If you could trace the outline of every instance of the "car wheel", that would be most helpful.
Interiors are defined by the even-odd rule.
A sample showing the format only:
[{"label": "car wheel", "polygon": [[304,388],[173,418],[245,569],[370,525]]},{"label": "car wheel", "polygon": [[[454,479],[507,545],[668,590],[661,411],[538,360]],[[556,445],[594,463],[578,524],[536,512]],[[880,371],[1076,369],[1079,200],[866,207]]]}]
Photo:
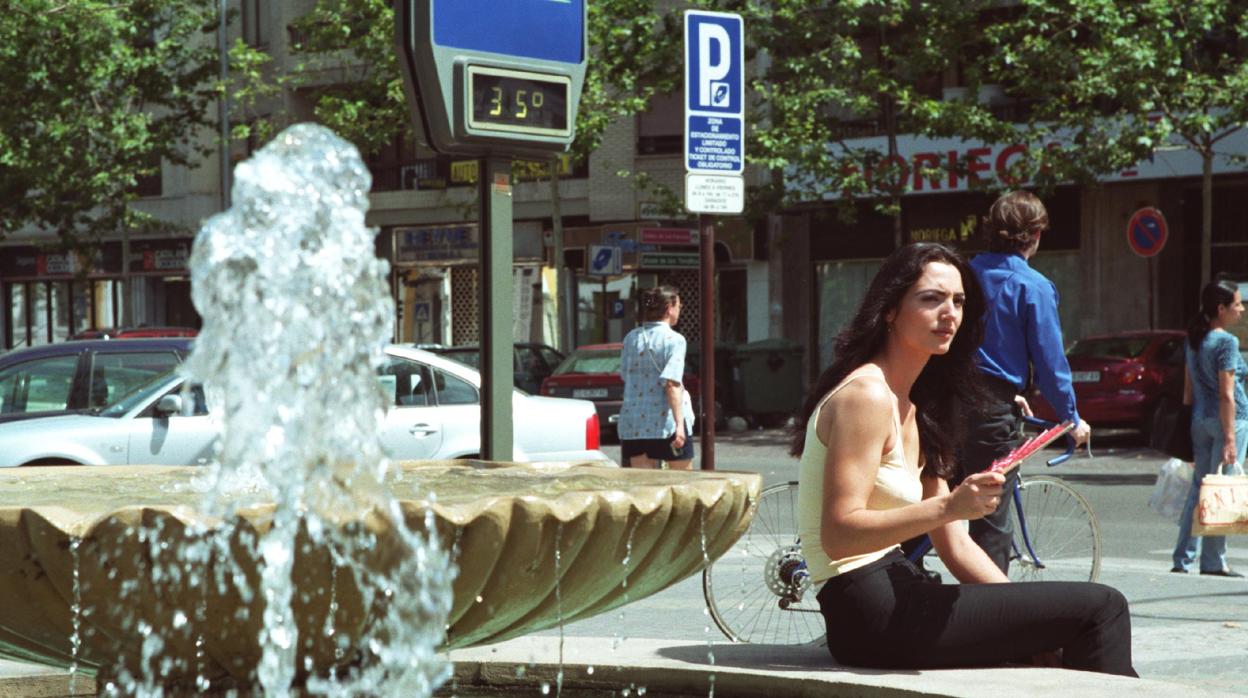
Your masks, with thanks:
[{"label": "car wheel", "polygon": [[53,466],[79,466],[83,464],[62,458],[47,458],[45,459],[40,459],[25,463],[20,467]]},{"label": "car wheel", "polygon": [[1159,444],[1154,443],[1155,436],[1163,432],[1163,422],[1178,409],[1179,403],[1173,398],[1169,396],[1164,396],[1158,400],[1154,409],[1150,412],[1150,416],[1144,419],[1140,429],[1144,435],[1149,446],[1157,449]]}]

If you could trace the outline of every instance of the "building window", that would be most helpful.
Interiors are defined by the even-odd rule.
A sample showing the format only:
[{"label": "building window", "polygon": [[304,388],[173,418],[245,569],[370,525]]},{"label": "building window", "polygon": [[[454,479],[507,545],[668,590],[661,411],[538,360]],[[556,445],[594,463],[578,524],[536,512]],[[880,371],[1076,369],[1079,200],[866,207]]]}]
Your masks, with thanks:
[{"label": "building window", "polygon": [[656,95],[651,99],[649,109],[637,116],[637,128],[638,134],[637,155],[669,155],[682,153],[684,147],[683,90],[672,94]]},{"label": "building window", "polygon": [[242,9],[241,16],[241,24],[243,39],[246,44],[253,47],[264,47],[267,43],[267,23],[264,16],[266,5],[262,0],[241,0]]}]

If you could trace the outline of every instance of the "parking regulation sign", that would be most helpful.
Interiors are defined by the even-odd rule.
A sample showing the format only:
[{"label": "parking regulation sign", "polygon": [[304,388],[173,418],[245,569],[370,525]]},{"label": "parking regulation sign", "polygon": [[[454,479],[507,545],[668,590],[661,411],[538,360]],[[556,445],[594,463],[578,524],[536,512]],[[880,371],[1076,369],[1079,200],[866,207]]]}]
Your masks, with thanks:
[{"label": "parking regulation sign", "polygon": [[1154,256],[1160,252],[1164,247],[1168,238],[1168,226],[1162,213],[1154,207],[1145,207],[1136,211],[1129,220],[1126,231],[1128,244],[1136,254],[1146,258]]},{"label": "parking regulation sign", "polygon": [[685,11],[685,158],[687,171],[717,174],[742,174],[744,167],[744,39],[742,18],[736,14],[698,11]]}]

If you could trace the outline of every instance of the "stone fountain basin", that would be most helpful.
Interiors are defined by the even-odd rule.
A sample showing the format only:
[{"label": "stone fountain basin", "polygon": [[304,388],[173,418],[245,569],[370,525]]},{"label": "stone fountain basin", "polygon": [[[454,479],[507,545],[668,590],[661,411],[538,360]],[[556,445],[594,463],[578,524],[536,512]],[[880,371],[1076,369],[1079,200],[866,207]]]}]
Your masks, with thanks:
[{"label": "stone fountain basin", "polygon": [[[661,590],[697,572],[729,549],[749,526],[762,478],[754,473],[638,470],[567,464],[531,465],[449,461],[397,463],[386,483],[411,528],[425,529],[430,520],[458,566],[445,646],[455,648],[495,642],[601,613]],[[250,681],[261,653],[258,641],[264,603],[228,585],[198,583],[222,572],[214,561],[203,571],[179,561],[175,551],[198,531],[222,524],[196,511],[202,495],[189,485],[202,470],[191,466],[20,467],[0,471],[0,655],[114,674],[120,666],[134,673],[144,660],[141,647],[154,628],[168,651],[186,661],[159,669],[169,683],[192,676]],[[318,674],[351,662],[351,639],[363,636],[374,614],[352,581],[352,573],[304,536],[295,557],[295,613],[300,635],[299,666]],[[229,545],[234,561],[228,572],[255,588],[258,577],[254,539],[272,524],[273,505],[243,501]],[[384,569],[388,553],[385,518],[367,511],[336,520],[338,527],[371,530],[379,542],[371,555],[351,560],[354,567]]]}]

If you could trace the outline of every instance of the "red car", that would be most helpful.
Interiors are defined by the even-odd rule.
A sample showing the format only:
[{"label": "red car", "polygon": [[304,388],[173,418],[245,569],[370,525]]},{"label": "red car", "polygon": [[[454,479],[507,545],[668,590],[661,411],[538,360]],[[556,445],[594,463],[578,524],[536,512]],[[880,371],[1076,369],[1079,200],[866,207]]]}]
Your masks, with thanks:
[{"label": "red car", "polygon": [[172,337],[197,337],[198,329],[187,327],[161,326],[139,326],[137,327],[88,329],[81,331],[68,338],[72,340],[97,339],[120,339],[143,338]]},{"label": "red car", "polygon": [[[625,385],[620,373],[622,342],[581,346],[576,349],[542,382],[540,395],[586,399],[594,402],[602,428],[615,433]],[[683,376],[683,383],[691,395],[695,412],[698,412],[700,383],[697,377],[687,372]]]},{"label": "red car", "polygon": [[[1150,434],[1159,411],[1167,410],[1182,400],[1186,335],[1183,331],[1160,330],[1126,332],[1090,337],[1077,341],[1067,352],[1079,413],[1095,427],[1132,427]],[[1057,415],[1034,388],[1027,397],[1037,417],[1053,420]]]}]

